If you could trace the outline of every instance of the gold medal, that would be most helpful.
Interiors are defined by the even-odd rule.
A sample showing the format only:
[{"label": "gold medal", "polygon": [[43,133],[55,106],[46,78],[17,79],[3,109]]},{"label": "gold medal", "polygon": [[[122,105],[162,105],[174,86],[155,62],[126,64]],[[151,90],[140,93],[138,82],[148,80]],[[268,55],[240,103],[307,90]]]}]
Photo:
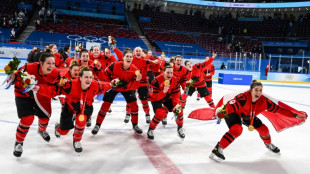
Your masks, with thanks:
[{"label": "gold medal", "polygon": [[170,66],[173,67],[174,63],[173,64],[171,61]]},{"label": "gold medal", "polygon": [[170,81],[169,80],[165,80],[164,83],[164,85],[169,85],[170,83]]},{"label": "gold medal", "polygon": [[99,62],[96,60],[94,60],[94,64],[97,64]]},{"label": "gold medal", "polygon": [[81,122],[85,120],[85,115],[84,114],[80,114],[78,119],[80,120],[78,121],[82,121]]},{"label": "gold medal", "polygon": [[253,131],[254,129],[253,125],[249,125],[248,129],[249,131]]},{"label": "gold medal", "polygon": [[140,71],[138,70],[137,71],[136,69],[135,74],[137,77],[140,73]]},{"label": "gold medal", "polygon": [[63,84],[64,78],[61,78],[59,83],[61,87]]}]

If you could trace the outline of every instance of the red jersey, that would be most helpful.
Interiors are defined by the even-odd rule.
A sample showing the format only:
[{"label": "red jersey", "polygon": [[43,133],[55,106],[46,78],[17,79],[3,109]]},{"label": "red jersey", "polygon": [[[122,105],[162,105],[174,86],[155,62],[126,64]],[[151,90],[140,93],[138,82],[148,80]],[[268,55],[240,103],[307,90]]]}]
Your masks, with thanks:
[{"label": "red jersey", "polygon": [[60,80],[60,76],[57,68],[54,68],[51,73],[45,75],[44,76],[40,65],[39,62],[34,62],[36,63],[27,63],[23,66],[16,72],[15,73],[15,81],[14,79],[15,90],[14,92],[16,97],[29,97],[31,96],[27,93],[22,94],[22,92],[24,89],[24,85],[22,81],[20,75],[19,77],[18,72],[20,72],[22,70],[26,71],[29,75],[34,75],[36,80],[37,80],[37,85],[41,87],[47,88],[51,88],[48,90],[49,94],[45,94],[51,98],[56,95],[56,85],[59,81]]},{"label": "red jersey", "polygon": [[158,67],[159,65],[159,69],[156,70],[158,71],[154,71],[154,75],[157,76],[161,74],[161,72],[162,74],[165,67],[166,61],[165,60],[157,59],[159,60]]},{"label": "red jersey", "polygon": [[105,80],[109,82],[114,79],[118,79],[117,78],[121,81],[121,85],[120,86],[115,88],[114,90],[120,92],[121,92],[139,89],[140,83],[139,81],[136,81],[136,77],[135,73],[138,69],[137,67],[132,64],[130,65],[129,69],[125,70],[123,68],[123,62],[121,61],[117,62],[115,62],[110,65],[105,71]]},{"label": "red jersey", "polygon": [[204,80],[207,81],[211,81],[212,79],[212,77],[215,73],[215,69],[213,64],[212,63],[210,64],[203,69],[204,76]]},{"label": "red jersey", "polygon": [[72,60],[74,60],[74,58],[72,57],[68,57],[65,61],[65,62],[68,68],[70,65]]},{"label": "red jersey", "polygon": [[86,90],[82,90],[81,86],[81,82],[79,78],[78,78],[67,82],[60,90],[61,94],[65,95],[66,96],[65,101],[68,105],[70,110],[75,113],[79,111],[80,107],[80,103],[81,99],[85,101],[85,105],[90,106],[93,104],[93,97],[99,94],[105,93],[105,91],[111,88],[110,84],[106,82],[100,82],[96,80],[92,80],[90,87]]},{"label": "red jersey", "polygon": [[55,61],[55,66],[60,69],[66,68],[66,65],[68,64],[65,63],[63,58],[61,54],[57,53],[54,53]]},{"label": "red jersey", "polygon": [[102,69],[105,70],[108,66],[112,64],[112,63],[117,61],[115,57],[113,55],[107,56],[105,54],[103,61],[101,63]]},{"label": "red jersey", "polygon": [[209,64],[213,62],[214,58],[210,58],[209,60],[202,63],[198,63],[194,65],[193,66],[191,76],[189,79],[192,79],[194,82],[193,87],[197,88],[201,88],[206,86],[206,84],[204,80],[204,76],[203,69],[209,65]]},{"label": "red jersey", "polygon": [[264,111],[268,110],[269,112],[278,113],[291,117],[295,116],[293,115],[295,114],[290,111],[280,107],[272,101],[263,95],[254,103],[252,103],[252,97],[250,91],[245,92],[238,95],[227,103],[226,110],[227,114],[234,113],[238,114],[241,117],[246,118],[244,117],[248,117],[251,115],[257,116],[258,115]]},{"label": "red jersey", "polygon": [[176,69],[174,65],[173,70],[173,75],[178,79],[179,83],[184,91],[186,85],[186,81],[188,81],[188,71],[186,67],[182,65],[181,65],[179,69]]},{"label": "red jersey", "polygon": [[72,78],[71,74],[69,69],[67,69],[65,70],[60,72],[60,76],[63,77],[67,78],[69,80],[73,79]]},{"label": "red jersey", "polygon": [[165,102],[169,100],[172,100],[173,106],[174,106],[181,103],[180,100],[180,92],[179,83],[176,77],[174,76],[173,75],[170,81],[170,85],[169,90],[165,93],[163,92],[164,86],[164,74],[160,74],[162,75],[157,76],[152,82],[150,86],[151,91],[149,95],[149,97],[150,101],[154,101]]},{"label": "red jersey", "polygon": [[[147,78],[147,74],[148,68],[152,63],[153,62],[149,60],[144,58],[145,57],[137,58],[135,57],[137,56],[133,56],[133,59],[132,64],[134,65],[139,69],[142,76],[142,79],[140,81],[140,86],[144,86],[142,87],[148,86]],[[114,52],[115,52],[119,60],[123,61],[123,55],[121,51],[119,49],[115,48],[114,47]]]}]

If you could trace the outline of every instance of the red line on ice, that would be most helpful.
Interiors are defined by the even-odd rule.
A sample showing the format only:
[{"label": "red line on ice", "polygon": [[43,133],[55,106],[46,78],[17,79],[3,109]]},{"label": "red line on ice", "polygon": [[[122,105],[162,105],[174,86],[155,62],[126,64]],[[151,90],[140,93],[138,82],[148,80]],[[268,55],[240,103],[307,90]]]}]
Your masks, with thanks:
[{"label": "red line on ice", "polygon": [[166,155],[157,144],[153,141],[146,139],[146,137],[144,136],[134,134],[134,136],[142,149],[153,165],[157,170],[159,174],[168,174],[166,173],[173,174],[180,174],[182,173],[177,167]]}]

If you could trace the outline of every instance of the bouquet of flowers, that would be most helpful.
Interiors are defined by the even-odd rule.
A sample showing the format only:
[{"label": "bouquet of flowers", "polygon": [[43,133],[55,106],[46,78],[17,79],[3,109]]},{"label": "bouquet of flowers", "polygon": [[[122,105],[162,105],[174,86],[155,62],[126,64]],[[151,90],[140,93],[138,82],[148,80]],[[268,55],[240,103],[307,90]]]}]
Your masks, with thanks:
[{"label": "bouquet of flowers", "polygon": [[217,117],[217,124],[220,124],[221,120],[222,119],[228,117],[228,114],[226,112],[226,108],[227,104],[223,104],[222,106],[217,108],[215,112],[215,114]]},{"label": "bouquet of flowers", "polygon": [[28,92],[37,84],[37,80],[36,80],[34,75],[31,75],[26,72],[27,71],[21,70],[22,71],[18,72],[18,74],[20,77],[23,83],[23,85],[24,91],[23,89],[22,94],[25,94],[23,93]]},{"label": "bouquet of flowers", "polygon": [[10,61],[4,68],[6,74],[10,75],[16,71],[18,67],[18,65],[19,65],[21,61],[15,56],[14,55],[13,60]]},{"label": "bouquet of flowers", "polygon": [[16,71],[18,67],[21,62],[15,55],[13,58],[13,60],[12,60],[4,67],[5,73],[6,75],[7,73],[7,77],[2,84],[3,86],[6,82],[7,84],[5,88],[6,89],[7,89],[12,85],[13,81],[14,80],[10,79],[11,75]]},{"label": "bouquet of flowers", "polygon": [[183,107],[179,104],[177,104],[174,109],[173,111],[175,116],[175,117],[179,116],[179,115],[182,111]]},{"label": "bouquet of flowers", "polygon": [[188,93],[189,88],[193,86],[193,85],[196,81],[192,79],[190,79],[190,80],[186,82],[185,91],[186,89],[186,95],[187,97]]},{"label": "bouquet of flowers", "polygon": [[77,53],[78,53],[79,51],[80,53],[83,48],[82,44],[80,43],[78,43],[74,48]]},{"label": "bouquet of flowers", "polygon": [[114,47],[117,41],[113,38],[115,37],[109,36],[108,37],[108,42],[109,46],[113,47],[113,45]]},{"label": "bouquet of flowers", "polygon": [[114,79],[111,81],[111,86],[113,90],[117,87],[121,87],[122,84],[123,86],[123,81],[122,81],[118,78]]},{"label": "bouquet of flowers", "polygon": [[195,82],[195,81],[191,79],[186,83],[186,87],[184,87],[188,90],[191,86],[192,87]]}]

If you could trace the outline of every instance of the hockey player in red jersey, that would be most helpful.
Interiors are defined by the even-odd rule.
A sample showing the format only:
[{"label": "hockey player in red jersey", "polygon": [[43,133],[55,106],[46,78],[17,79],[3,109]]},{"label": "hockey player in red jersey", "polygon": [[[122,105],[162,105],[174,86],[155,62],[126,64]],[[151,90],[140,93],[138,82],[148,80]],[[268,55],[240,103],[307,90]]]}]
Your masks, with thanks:
[{"label": "hockey player in red jersey", "polygon": [[148,130],[147,135],[149,139],[154,139],[154,131],[159,123],[161,121],[167,116],[168,112],[174,112],[176,118],[176,122],[178,126],[177,131],[178,134],[181,139],[185,138],[183,127],[183,111],[181,106],[180,97],[180,87],[177,78],[173,74],[173,68],[170,66],[165,66],[164,73],[156,77],[152,82],[150,86],[150,100],[152,104],[155,115],[151,122]]},{"label": "hockey player in red jersey", "polygon": [[66,68],[66,63],[65,63],[61,54],[57,53],[57,46],[55,44],[51,44],[49,45],[48,46],[48,47],[51,52],[51,54],[53,54],[55,58],[55,65],[58,69],[62,69]]},{"label": "hockey player in red jersey", "polygon": [[[150,111],[148,103],[148,91],[147,72],[148,67],[149,65],[158,63],[158,61],[154,61],[144,59],[144,57],[142,57],[142,50],[140,47],[136,47],[134,50],[133,55],[133,59],[132,64],[136,66],[140,71],[142,76],[142,78],[140,82],[140,86],[137,91],[139,95],[139,99],[140,99],[143,106],[143,109],[146,115],[146,123],[149,123],[150,121],[150,115],[149,113]],[[125,123],[128,123],[129,121],[131,110],[129,105],[127,105],[126,108],[126,116],[124,120]],[[122,60],[122,53],[119,49],[115,48],[114,47],[114,52],[115,52],[119,60]]]},{"label": "hockey player in red jersey", "polygon": [[[181,87],[184,92],[186,93],[186,83],[188,80],[188,74],[189,72],[186,67],[182,65],[183,57],[179,55],[178,55],[176,56],[175,57],[175,61],[173,65],[173,74],[177,79],[179,83],[179,87]],[[167,125],[167,117],[165,117],[162,121],[163,126]]]},{"label": "hockey player in red jersey", "polygon": [[79,76],[80,65],[79,64],[77,60],[73,60],[72,62],[71,60],[71,63],[69,67],[66,71],[61,72],[60,74],[62,78],[66,78],[68,80],[75,79],[73,78],[78,78]]},{"label": "hockey player in red jersey", "polygon": [[[56,95],[56,85],[58,84],[60,77],[58,70],[55,66],[55,59],[53,54],[47,53],[42,53],[41,57],[39,62],[33,63],[27,63],[10,77],[14,80],[15,90],[15,97],[18,116],[21,119],[17,127],[16,136],[16,141],[13,154],[17,157],[21,156],[23,152],[23,143],[30,128],[32,124],[34,119],[35,114],[38,118],[38,126],[39,124],[38,133],[43,139],[48,142],[50,141],[50,137],[46,129],[48,125],[49,119],[51,115],[51,98]],[[28,92],[24,91],[25,87],[25,83],[30,83],[23,79],[21,73],[26,72],[30,75],[34,76],[38,83],[33,87],[32,91]],[[44,96],[42,101],[40,96]],[[36,83],[32,83],[33,85]]]},{"label": "hockey player in red jersey", "polygon": [[262,94],[263,85],[255,80],[250,84],[250,90],[235,96],[235,98],[227,102],[226,108],[225,109],[227,116],[224,117],[226,123],[229,129],[224,135],[215,147],[212,152],[210,158],[218,162],[223,162],[225,159],[223,152],[223,149],[227,148],[233,141],[241,135],[243,129],[242,124],[246,125],[250,131],[255,129],[259,134],[266,147],[270,150],[275,153],[279,153],[280,149],[271,143],[271,138],[268,127],[264,124],[262,122],[257,116],[264,111],[268,111],[274,113],[278,113],[284,115],[288,117],[295,117],[299,119],[306,119],[306,114],[295,114],[291,111],[283,108],[278,105],[268,98]]},{"label": "hockey player in red jersey", "polygon": [[139,87],[142,76],[137,67],[132,64],[133,58],[131,49],[126,49],[123,54],[123,61],[115,62],[110,65],[105,71],[106,81],[111,81],[112,84],[115,84],[113,89],[107,91],[104,96],[103,101],[104,101],[100,109],[97,117],[96,124],[92,131],[92,134],[97,134],[104,119],[109,109],[115,98],[118,93],[122,93],[127,103],[131,109],[131,115],[132,123],[134,131],[138,134],[142,134],[142,130],[138,126],[138,110],[137,99],[135,95],[135,90]]},{"label": "hockey player in red jersey", "polygon": [[73,141],[73,146],[76,152],[82,152],[82,146],[80,142],[88,119],[92,115],[93,109],[93,99],[95,95],[103,93],[107,90],[111,88],[110,83],[106,82],[100,82],[93,79],[92,71],[86,66],[82,66],[79,72],[79,78],[77,78],[67,82],[60,90],[60,94],[66,95],[64,107],[62,109],[60,120],[60,124],[56,122],[55,129],[55,135],[58,139],[62,135],[66,135],[70,130],[74,128]]},{"label": "hockey player in red jersey", "polygon": [[[61,78],[60,83],[61,85],[67,81],[72,79],[80,77],[79,76],[79,72],[80,68],[79,64],[77,60],[73,60],[70,65],[69,68],[61,72],[60,73]],[[61,96],[58,97],[60,98],[58,98],[62,105],[62,107],[65,103],[65,98]]]},{"label": "hockey player in red jersey", "polygon": [[105,48],[104,53],[104,62],[103,60],[102,67],[104,71],[108,66],[112,64],[112,63],[117,61],[115,57],[111,54],[111,50],[109,48]]},{"label": "hockey player in red jersey", "polygon": [[[206,83],[207,88],[211,98],[212,98],[212,77],[215,73],[215,69],[213,64],[211,63],[203,69],[204,79]],[[197,100],[201,99],[200,98],[200,94],[198,92],[197,96]],[[209,58],[207,55],[206,60],[209,60]],[[215,56],[217,55],[213,54],[213,58],[215,58]]]},{"label": "hockey player in red jersey", "polygon": [[187,86],[188,92],[186,93],[190,96],[197,90],[201,97],[203,97],[206,101],[210,107],[214,108],[215,106],[206,86],[206,84],[204,80],[204,76],[203,69],[213,62],[214,58],[212,58],[216,56],[216,54],[212,54],[214,55],[209,59],[205,58],[207,59],[202,63],[198,63],[192,66],[192,72],[188,82],[187,81]]}]

